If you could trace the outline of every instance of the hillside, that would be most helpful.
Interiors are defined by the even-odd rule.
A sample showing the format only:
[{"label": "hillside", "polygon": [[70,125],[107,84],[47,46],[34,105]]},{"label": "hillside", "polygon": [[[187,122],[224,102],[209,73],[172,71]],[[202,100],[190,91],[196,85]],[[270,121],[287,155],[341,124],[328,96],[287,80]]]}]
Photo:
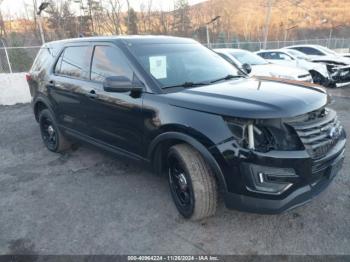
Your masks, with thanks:
[{"label": "hillside", "polygon": [[[296,38],[313,38],[317,37],[322,38],[328,37],[329,29],[342,24],[334,30],[334,34],[339,37],[349,37],[350,33],[350,0],[274,0],[272,7],[269,37],[270,40],[279,39],[283,39],[286,29],[291,27],[298,26],[293,29],[289,30],[289,36]],[[215,32],[223,32],[235,34],[246,40],[255,39],[261,39],[263,33],[267,8],[267,0],[241,1],[243,0],[210,0],[191,7],[191,15],[193,23],[199,25],[209,21],[210,17],[214,17],[220,14],[221,18],[212,28]]]}]

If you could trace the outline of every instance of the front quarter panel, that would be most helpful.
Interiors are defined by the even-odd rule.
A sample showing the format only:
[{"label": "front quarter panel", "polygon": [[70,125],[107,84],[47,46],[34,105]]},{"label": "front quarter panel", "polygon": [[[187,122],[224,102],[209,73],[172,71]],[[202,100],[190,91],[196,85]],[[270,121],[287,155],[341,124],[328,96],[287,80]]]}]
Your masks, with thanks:
[{"label": "front quarter panel", "polygon": [[232,136],[223,119],[220,115],[211,114],[199,111],[176,106],[166,102],[167,100],[167,94],[145,94],[143,107],[145,119],[145,143],[147,148],[153,139],[154,139],[159,135],[166,132],[180,132],[189,135],[197,140],[207,148],[220,142]]}]

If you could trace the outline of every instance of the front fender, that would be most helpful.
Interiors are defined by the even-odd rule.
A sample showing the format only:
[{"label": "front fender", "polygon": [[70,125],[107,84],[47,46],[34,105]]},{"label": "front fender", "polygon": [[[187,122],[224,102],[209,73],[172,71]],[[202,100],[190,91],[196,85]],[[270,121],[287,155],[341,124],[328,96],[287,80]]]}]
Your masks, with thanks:
[{"label": "front fender", "polygon": [[217,179],[219,186],[219,190],[225,192],[227,191],[227,187],[225,178],[220,167],[218,163],[212,154],[208,150],[205,146],[198,141],[192,137],[186,134],[178,132],[167,132],[161,134],[154,138],[149,147],[147,155],[148,155],[148,159],[153,159],[155,151],[158,146],[164,142],[174,140],[178,141],[182,141],[190,145],[198,151],[199,151],[206,162],[210,167],[214,173]]}]

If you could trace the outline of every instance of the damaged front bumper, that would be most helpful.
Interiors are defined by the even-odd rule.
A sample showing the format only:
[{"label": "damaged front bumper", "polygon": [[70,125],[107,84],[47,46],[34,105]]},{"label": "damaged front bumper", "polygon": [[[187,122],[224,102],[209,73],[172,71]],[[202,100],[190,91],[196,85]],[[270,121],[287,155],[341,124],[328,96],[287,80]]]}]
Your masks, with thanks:
[{"label": "damaged front bumper", "polygon": [[348,65],[346,66],[332,66],[328,69],[331,77],[330,80],[330,84],[337,87],[345,86],[350,84],[350,66]]},{"label": "damaged front bumper", "polygon": [[272,151],[265,153],[256,152],[252,151],[239,157],[233,157],[234,153],[229,153],[228,145],[221,145],[219,150],[224,150],[223,154],[228,167],[225,174],[227,186],[227,191],[223,193],[225,203],[228,208],[237,209],[243,211],[270,214],[279,213],[296,207],[306,203],[325,189],[331,182],[341,168],[343,162],[346,140],[346,133],[343,131],[338,141],[326,155],[316,160],[312,159],[306,150],[296,151]]}]

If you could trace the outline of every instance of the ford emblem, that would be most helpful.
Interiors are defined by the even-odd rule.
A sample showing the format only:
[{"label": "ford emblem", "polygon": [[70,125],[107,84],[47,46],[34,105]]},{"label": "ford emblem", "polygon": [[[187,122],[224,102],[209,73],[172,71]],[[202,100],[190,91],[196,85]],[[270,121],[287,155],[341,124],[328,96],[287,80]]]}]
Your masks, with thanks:
[{"label": "ford emblem", "polygon": [[339,128],[335,127],[332,127],[329,131],[328,135],[329,137],[329,138],[333,139],[337,138],[340,134]]}]

